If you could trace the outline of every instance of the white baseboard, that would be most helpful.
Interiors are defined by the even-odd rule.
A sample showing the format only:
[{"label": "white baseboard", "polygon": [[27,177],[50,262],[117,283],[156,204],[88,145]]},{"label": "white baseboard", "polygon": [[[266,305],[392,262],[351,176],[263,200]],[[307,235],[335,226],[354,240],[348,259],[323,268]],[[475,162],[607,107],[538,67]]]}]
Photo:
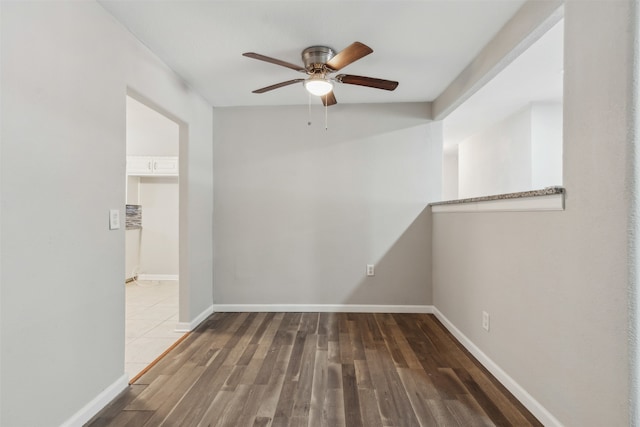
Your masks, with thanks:
[{"label": "white baseboard", "polygon": [[81,427],[105,407],[114,399],[128,387],[128,376],[124,374],[104,390],[77,412],[61,425],[61,427]]},{"label": "white baseboard", "polygon": [[180,280],[178,275],[166,274],[140,274],[138,275],[137,276],[137,280],[158,281],[176,281]]},{"label": "white baseboard", "polygon": [[556,426],[562,427],[562,424],[521,386],[492,360],[465,335],[448,320],[437,308],[433,307],[433,313],[436,317],[467,350],[488,370],[544,425],[548,427]]},{"label": "white baseboard", "polygon": [[433,313],[434,306],[430,305],[365,305],[343,304],[215,304],[212,311],[219,312],[339,312],[362,313],[419,313],[428,314]]},{"label": "white baseboard", "polygon": [[197,316],[190,322],[181,322],[177,323],[175,330],[177,332],[181,332],[185,333],[193,330],[208,317],[214,312],[214,306],[212,305],[206,309]]}]

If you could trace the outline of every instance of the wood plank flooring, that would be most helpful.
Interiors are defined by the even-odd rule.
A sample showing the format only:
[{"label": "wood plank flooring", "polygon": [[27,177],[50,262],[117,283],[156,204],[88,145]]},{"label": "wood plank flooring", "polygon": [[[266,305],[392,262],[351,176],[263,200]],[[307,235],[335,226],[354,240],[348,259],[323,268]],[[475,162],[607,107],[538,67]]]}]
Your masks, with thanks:
[{"label": "wood plank flooring", "polygon": [[419,314],[315,313],[215,313],[91,421],[87,426],[233,426],[312,427],[515,426],[538,426],[542,425],[455,340],[433,315]]}]

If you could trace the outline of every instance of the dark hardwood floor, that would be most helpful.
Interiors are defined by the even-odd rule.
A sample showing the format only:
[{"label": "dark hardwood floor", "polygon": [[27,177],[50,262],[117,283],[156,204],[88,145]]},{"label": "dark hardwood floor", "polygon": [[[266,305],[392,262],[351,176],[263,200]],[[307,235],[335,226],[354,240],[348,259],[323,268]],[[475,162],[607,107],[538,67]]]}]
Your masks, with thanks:
[{"label": "dark hardwood floor", "polygon": [[538,426],[542,425],[455,340],[433,315],[416,314],[280,313],[215,313],[91,421],[88,426],[324,426],[367,427],[398,426]]}]

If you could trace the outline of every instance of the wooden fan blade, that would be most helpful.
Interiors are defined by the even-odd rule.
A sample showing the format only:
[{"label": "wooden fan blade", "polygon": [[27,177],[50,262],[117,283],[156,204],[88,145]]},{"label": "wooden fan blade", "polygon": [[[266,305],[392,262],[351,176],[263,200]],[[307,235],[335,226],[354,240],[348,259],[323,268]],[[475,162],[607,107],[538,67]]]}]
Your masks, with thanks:
[{"label": "wooden fan blade", "polygon": [[306,79],[293,79],[295,80],[291,80],[279,83],[269,86],[252,91],[252,93],[262,93],[293,84],[301,82],[302,82]]},{"label": "wooden fan blade", "polygon": [[355,42],[337,54],[326,63],[327,67],[335,71],[337,71],[369,54],[373,52],[371,48],[359,42]]},{"label": "wooden fan blade", "polygon": [[252,52],[247,52],[242,54],[243,56],[259,60],[278,65],[292,69],[296,71],[307,73],[304,67],[284,61],[259,54]]},{"label": "wooden fan blade", "polygon": [[397,87],[399,83],[395,81],[381,79],[368,77],[351,75],[339,75],[334,78],[338,81],[342,83],[364,86],[392,91]]},{"label": "wooden fan blade", "polygon": [[337,104],[337,101],[333,92],[334,91],[330,91],[327,95],[321,96],[322,101],[324,106],[329,106]]}]

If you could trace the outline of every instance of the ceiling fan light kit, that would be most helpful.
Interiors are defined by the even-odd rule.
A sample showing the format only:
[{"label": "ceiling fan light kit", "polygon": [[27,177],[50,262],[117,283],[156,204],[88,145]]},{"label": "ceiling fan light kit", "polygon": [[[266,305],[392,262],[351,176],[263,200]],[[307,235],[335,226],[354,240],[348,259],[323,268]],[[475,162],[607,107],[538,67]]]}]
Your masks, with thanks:
[{"label": "ceiling fan light kit", "polygon": [[308,79],[304,81],[304,86],[307,91],[313,95],[318,96],[322,96],[326,95],[333,90],[333,83],[325,78],[323,75],[317,74],[318,75],[313,75]]},{"label": "ceiling fan light kit", "polygon": [[253,91],[253,93],[264,93],[282,87],[301,82],[309,93],[320,97],[326,107],[337,103],[333,90],[335,82],[362,86],[393,91],[397,86],[399,82],[368,77],[342,74],[333,77],[329,76],[352,63],[373,52],[371,48],[359,42],[354,42],[346,48],[337,53],[328,46],[312,46],[303,50],[301,54],[304,67],[284,61],[252,52],[243,53],[244,56],[282,66],[309,75],[308,79],[295,79],[275,84]]}]

